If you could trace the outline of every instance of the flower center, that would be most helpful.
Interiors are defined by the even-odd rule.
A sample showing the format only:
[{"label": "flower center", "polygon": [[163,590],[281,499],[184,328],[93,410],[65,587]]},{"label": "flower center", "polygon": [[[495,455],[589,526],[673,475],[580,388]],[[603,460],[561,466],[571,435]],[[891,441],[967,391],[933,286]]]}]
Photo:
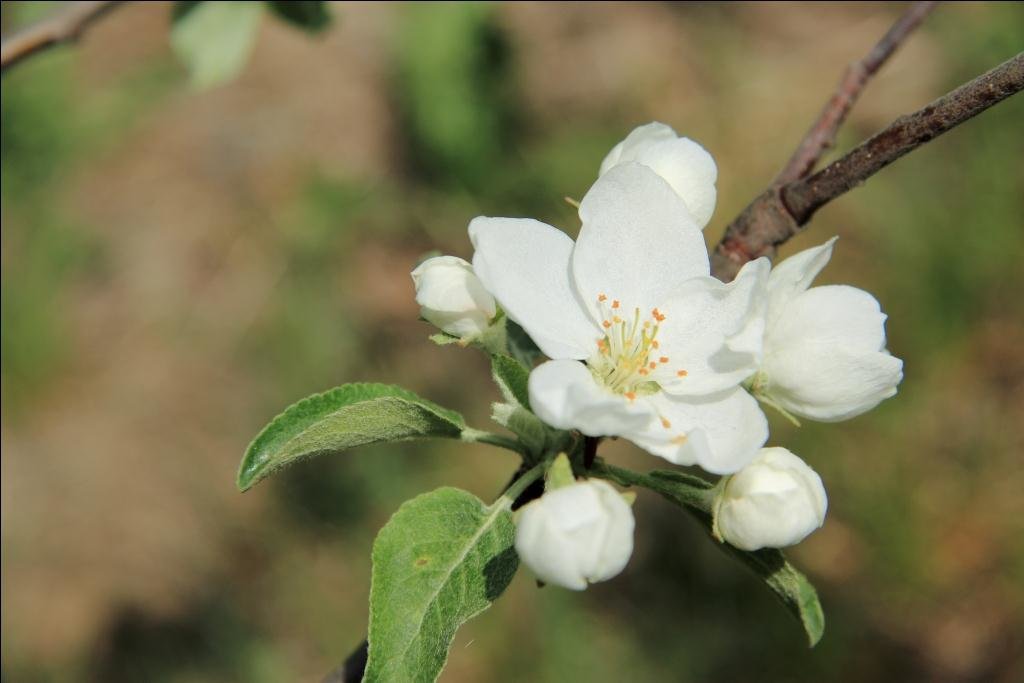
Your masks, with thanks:
[{"label": "flower center", "polygon": [[605,336],[597,341],[597,352],[587,363],[594,376],[611,391],[633,399],[638,394],[653,393],[661,389],[651,378],[651,373],[660,366],[669,363],[669,358],[659,353],[658,331],[666,316],[655,307],[648,316],[641,316],[640,308],[634,308],[632,314],[624,318],[620,300],[611,300],[603,293],[598,298],[598,307]]}]

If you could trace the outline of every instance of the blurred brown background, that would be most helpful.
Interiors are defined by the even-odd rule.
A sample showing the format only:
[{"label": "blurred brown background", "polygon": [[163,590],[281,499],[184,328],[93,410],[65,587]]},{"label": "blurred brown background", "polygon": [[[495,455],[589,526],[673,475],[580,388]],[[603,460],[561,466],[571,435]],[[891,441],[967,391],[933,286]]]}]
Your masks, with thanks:
[{"label": "blurred brown background", "polygon": [[[903,3],[335,4],[333,26],[313,37],[265,17],[244,74],[224,87],[195,92],[168,47],[169,4],[128,4],[95,25],[77,48],[58,48],[12,69],[2,80],[2,411],[3,681],[316,681],[365,636],[371,539],[403,499],[446,483],[492,497],[516,465],[503,451],[444,442],[375,447],[294,467],[242,496],[234,488],[234,471],[250,438],[287,403],[349,380],[400,383],[485,425],[495,395],[483,357],[430,343],[414,303],[409,271],[429,249],[470,256],[465,227],[478,214],[538,217],[575,232],[574,214],[561,198],[585,194],[606,151],[637,124],[660,119],[708,147],[719,163],[719,207],[708,231],[709,241],[774,175],[822,105],[846,63],[863,55],[903,9]],[[706,541],[693,523],[653,496],[639,496],[637,551],[623,576],[579,594],[536,586],[523,571],[500,602],[459,631],[443,681],[1020,681],[1024,675],[1024,210],[1024,98],[1017,96],[921,149],[825,209],[783,255],[841,235],[823,281],[851,283],[875,292],[889,316],[890,349],[907,363],[902,392],[872,413],[847,423],[793,428],[773,417],[773,443],[787,444],[820,471],[831,495],[827,525],[790,554],[820,588],[828,621],[825,638],[814,651],[767,591]],[[1016,3],[944,3],[869,87],[840,138],[842,149],[1014,54],[1024,46],[1024,6]],[[4,33],[46,13],[50,3],[3,3]],[[613,461],[651,469],[660,462],[623,443],[604,451]]]}]

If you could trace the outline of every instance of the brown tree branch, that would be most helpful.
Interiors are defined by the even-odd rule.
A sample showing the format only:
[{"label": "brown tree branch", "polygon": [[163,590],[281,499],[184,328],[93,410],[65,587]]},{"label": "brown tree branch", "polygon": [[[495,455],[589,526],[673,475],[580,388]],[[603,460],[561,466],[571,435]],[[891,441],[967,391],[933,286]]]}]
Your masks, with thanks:
[{"label": "brown tree branch", "polygon": [[91,1],[71,2],[54,14],[17,32],[8,38],[4,38],[0,44],[0,71],[6,71],[9,67],[23,59],[55,45],[76,40],[91,23],[121,3],[115,0]]},{"label": "brown tree branch", "polygon": [[928,15],[938,3],[937,1],[920,1],[914,3],[895,23],[864,58],[849,65],[836,90],[787,163],[775,179],[773,185],[782,185],[806,176],[811,172],[824,153],[834,145],[837,132],[863,90],[871,78],[911,33]]},{"label": "brown tree branch", "polygon": [[712,272],[724,281],[731,280],[745,262],[761,256],[773,257],[777,247],[801,230],[820,207],[859,185],[893,161],[1014,94],[1024,89],[1024,52],[1016,56],[911,114],[903,116],[835,162],[809,177],[771,188],[751,202],[728,227],[724,236],[712,254]]}]

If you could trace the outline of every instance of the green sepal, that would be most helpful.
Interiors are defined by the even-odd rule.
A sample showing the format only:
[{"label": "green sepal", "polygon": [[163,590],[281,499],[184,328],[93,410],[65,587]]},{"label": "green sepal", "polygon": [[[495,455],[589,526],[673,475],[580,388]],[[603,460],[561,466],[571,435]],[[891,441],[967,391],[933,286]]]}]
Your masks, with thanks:
[{"label": "green sepal", "polygon": [[545,490],[550,491],[574,484],[576,480],[572,470],[572,466],[568,457],[565,453],[560,453],[554,460],[547,471],[545,478]]}]

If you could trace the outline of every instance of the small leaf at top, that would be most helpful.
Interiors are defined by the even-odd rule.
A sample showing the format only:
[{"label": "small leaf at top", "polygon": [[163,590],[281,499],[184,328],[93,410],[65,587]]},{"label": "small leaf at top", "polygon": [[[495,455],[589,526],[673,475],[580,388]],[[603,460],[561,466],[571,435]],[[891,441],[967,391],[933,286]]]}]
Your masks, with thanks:
[{"label": "small leaf at top", "polygon": [[237,478],[238,488],[244,491],[276,470],[297,460],[317,455],[337,453],[352,447],[374,443],[399,441],[423,437],[459,438],[465,426],[464,419],[458,413],[443,408],[404,389],[390,384],[346,384],[323,393],[311,396],[292,405],[268,424],[252,442],[244,455]]},{"label": "small leaf at top", "polygon": [[193,86],[200,88],[206,88],[223,83],[237,76],[243,69],[251,52],[263,10],[263,3],[252,1],[231,2],[210,0],[209,1],[178,3],[172,11],[171,44],[176,54],[188,68]]},{"label": "small leaf at top", "polygon": [[327,6],[327,2],[314,0],[310,1],[304,0],[285,0],[267,2],[271,9],[281,19],[299,28],[311,33],[318,33],[330,25],[332,18],[330,11]]},{"label": "small leaf at top", "polygon": [[445,487],[406,501],[379,533],[373,545],[368,660],[363,681],[377,683],[434,682],[444,667],[455,631],[464,622],[487,608],[508,586],[519,564],[514,547],[514,526],[508,504],[504,499],[489,507],[473,495],[458,489]]}]

